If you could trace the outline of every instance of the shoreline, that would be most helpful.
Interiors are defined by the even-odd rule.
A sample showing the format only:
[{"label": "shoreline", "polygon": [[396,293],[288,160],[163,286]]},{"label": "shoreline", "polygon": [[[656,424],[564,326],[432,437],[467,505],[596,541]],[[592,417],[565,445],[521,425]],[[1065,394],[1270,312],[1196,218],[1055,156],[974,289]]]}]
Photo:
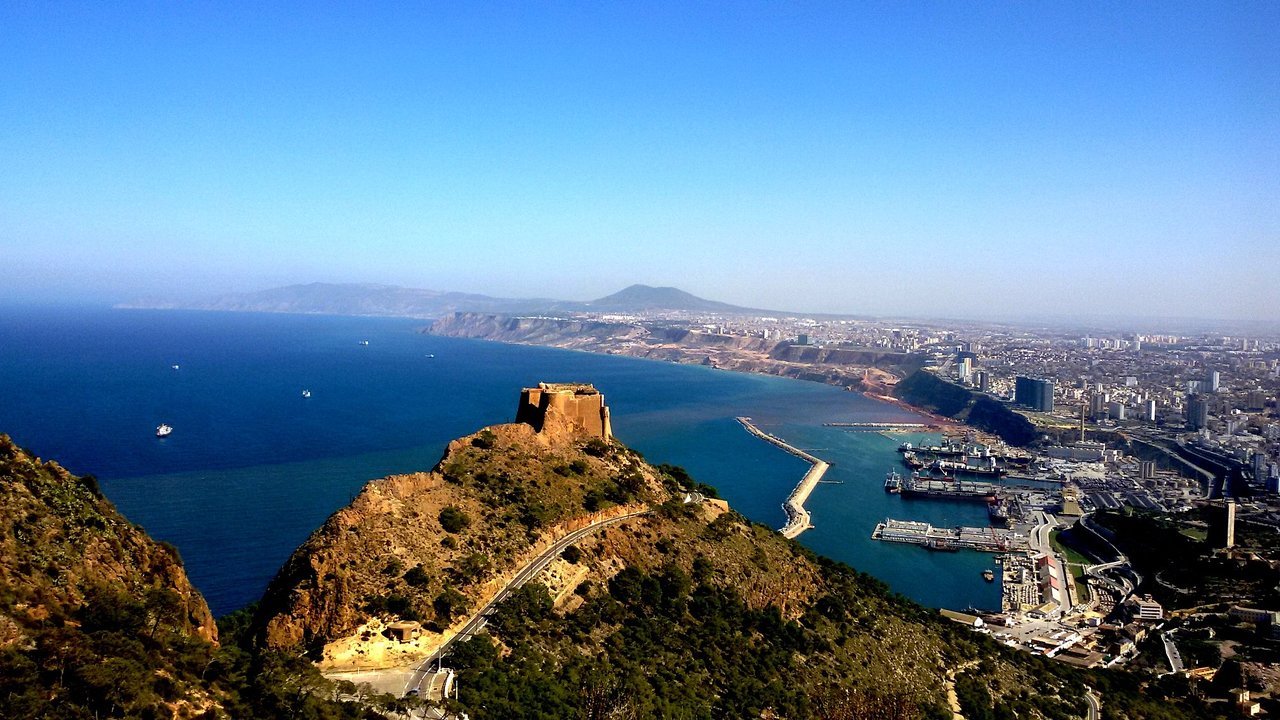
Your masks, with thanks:
[{"label": "shoreline", "polygon": [[816,457],[787,443],[779,438],[760,429],[752,423],[750,418],[740,416],[735,419],[751,434],[776,446],[785,451],[810,463],[811,466],[783,503],[783,507],[788,517],[788,521],[779,531],[785,538],[794,539],[806,530],[812,528],[811,514],[803,507],[809,496],[831,464]]}]

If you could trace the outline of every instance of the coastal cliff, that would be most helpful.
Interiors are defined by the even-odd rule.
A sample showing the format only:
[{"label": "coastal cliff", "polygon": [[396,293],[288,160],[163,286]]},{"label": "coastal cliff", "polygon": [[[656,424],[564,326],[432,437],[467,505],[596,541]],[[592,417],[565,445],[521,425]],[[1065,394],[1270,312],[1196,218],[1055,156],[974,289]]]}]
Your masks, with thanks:
[{"label": "coastal cliff", "polygon": [[1010,445],[1025,446],[1036,438],[1035,428],[1029,420],[987,395],[973,391],[942,379],[932,373],[922,370],[916,372],[897,384],[893,389],[894,396],[909,404],[956,420],[997,435]]},{"label": "coastal cliff", "polygon": [[459,312],[434,320],[424,332],[440,336],[481,339],[520,344],[538,345],[714,367],[720,369],[773,375],[826,383],[856,389],[889,385],[923,366],[922,355],[852,348],[804,346],[751,336],[721,334],[692,328],[648,322],[626,322]]}]

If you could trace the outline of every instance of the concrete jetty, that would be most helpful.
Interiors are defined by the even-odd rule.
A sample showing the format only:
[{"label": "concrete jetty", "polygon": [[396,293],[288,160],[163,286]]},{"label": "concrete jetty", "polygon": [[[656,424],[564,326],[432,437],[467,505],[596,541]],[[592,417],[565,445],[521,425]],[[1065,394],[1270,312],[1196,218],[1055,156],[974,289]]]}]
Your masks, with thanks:
[{"label": "concrete jetty", "polygon": [[804,508],[804,504],[829,467],[828,463],[787,443],[781,439],[762,430],[755,426],[748,417],[737,417],[738,422],[752,434],[811,464],[809,469],[787,498],[783,505],[789,521],[779,530],[786,538],[794,538],[812,526],[810,513]]}]

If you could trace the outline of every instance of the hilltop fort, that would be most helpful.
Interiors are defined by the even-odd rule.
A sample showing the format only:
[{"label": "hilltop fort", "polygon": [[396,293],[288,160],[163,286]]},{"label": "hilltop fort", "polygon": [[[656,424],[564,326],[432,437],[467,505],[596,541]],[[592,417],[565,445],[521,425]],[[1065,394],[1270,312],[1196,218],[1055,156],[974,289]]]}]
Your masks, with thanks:
[{"label": "hilltop fort", "polygon": [[582,435],[607,439],[612,437],[609,409],[605,404],[603,395],[592,384],[572,383],[541,383],[536,387],[522,389],[515,422],[530,425],[538,432],[550,431],[554,433],[565,432],[571,435]]}]

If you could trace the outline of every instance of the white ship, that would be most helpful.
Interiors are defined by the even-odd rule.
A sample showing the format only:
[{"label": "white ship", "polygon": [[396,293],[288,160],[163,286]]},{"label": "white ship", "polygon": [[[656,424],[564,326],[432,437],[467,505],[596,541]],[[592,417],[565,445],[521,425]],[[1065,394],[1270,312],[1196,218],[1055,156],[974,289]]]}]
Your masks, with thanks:
[{"label": "white ship", "polygon": [[179,364],[174,364],[171,366],[174,371],[181,369]]},{"label": "white ship", "polygon": [[308,389],[304,389],[301,394],[303,398],[310,398],[311,396],[311,391]]},{"label": "white ship", "polygon": [[161,423],[156,429],[156,437],[161,438],[166,437],[173,432],[173,428],[171,426]]}]

